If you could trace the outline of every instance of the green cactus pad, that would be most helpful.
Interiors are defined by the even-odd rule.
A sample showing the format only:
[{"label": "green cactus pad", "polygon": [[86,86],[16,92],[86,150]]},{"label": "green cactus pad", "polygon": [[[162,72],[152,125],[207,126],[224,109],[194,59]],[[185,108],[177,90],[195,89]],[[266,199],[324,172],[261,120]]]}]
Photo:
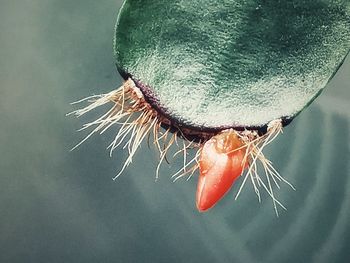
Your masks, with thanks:
[{"label": "green cactus pad", "polygon": [[126,0],[120,12],[116,26],[115,45],[115,55],[117,67],[124,78],[132,77],[153,106],[177,125],[203,130],[220,129],[231,127],[238,129],[263,127],[272,120],[282,118],[286,124],[313,100],[318,95],[335,73],[345,58],[350,48],[350,1],[332,0],[282,0],[278,1],[250,0],[225,0],[221,1],[203,0]]}]

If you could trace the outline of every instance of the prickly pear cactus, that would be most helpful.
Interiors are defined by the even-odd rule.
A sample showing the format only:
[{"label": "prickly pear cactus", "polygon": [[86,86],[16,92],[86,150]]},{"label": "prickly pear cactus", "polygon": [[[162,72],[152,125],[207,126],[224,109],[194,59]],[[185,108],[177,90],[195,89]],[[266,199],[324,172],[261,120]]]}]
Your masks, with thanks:
[{"label": "prickly pear cactus", "polygon": [[350,1],[317,0],[313,1],[295,0],[268,1],[254,0],[243,1],[237,0],[226,0],[222,1],[200,0],[187,1],[179,0],[170,1],[158,0],[126,0],[117,20],[115,39],[115,56],[118,70],[125,78],[131,77],[155,109],[179,125],[201,130],[212,129],[222,130],[229,127],[255,129],[263,126],[275,119],[282,118],[285,125],[318,95],[335,73],[348,53],[350,46]]}]

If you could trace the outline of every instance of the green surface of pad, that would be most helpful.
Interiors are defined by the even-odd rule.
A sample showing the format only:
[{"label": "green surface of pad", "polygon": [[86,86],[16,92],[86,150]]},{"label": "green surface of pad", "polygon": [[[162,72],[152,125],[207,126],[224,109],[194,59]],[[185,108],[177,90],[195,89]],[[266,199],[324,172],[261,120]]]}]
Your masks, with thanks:
[{"label": "green surface of pad", "polygon": [[172,1],[158,0],[126,0],[120,12],[116,26],[115,49],[116,63],[119,71],[125,76],[130,75],[150,88],[157,106],[168,116],[182,125],[197,128],[243,127],[262,127],[272,120],[283,117],[289,119],[294,117],[317,96],[337,70],[348,53],[350,46],[350,1],[322,0],[282,0],[278,1],[248,0],[225,0],[221,1],[201,0],[176,0]]}]

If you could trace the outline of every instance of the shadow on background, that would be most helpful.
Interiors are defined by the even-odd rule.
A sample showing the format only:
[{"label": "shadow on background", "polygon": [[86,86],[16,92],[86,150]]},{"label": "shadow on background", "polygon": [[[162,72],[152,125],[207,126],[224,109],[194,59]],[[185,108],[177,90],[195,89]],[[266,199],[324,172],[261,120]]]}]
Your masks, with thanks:
[{"label": "shadow on background", "polygon": [[109,91],[122,83],[115,69],[112,52],[112,42],[115,18],[122,1],[70,1],[66,0],[28,1],[5,0],[1,2],[0,17],[1,38],[0,47],[0,153],[0,262],[349,262],[350,224],[349,139],[350,63],[348,59],[320,98],[299,116],[266,152],[280,172],[297,187],[296,193],[285,186],[277,193],[288,209],[276,219],[270,200],[265,196],[262,205],[258,203],[251,187],[247,187],[238,201],[233,201],[233,192],[237,192],[237,186],[216,208],[202,215],[196,211],[194,198],[197,179],[172,183],[169,177],[181,164],[176,160],[171,167],[164,166],[160,182],[154,183],[154,170],[157,162],[156,151],[143,145],[131,167],[115,183],[111,179],[120,168],[126,154],[120,150],[110,159],[106,150],[113,133],[94,137],[74,152],[68,152],[84,135],[75,132],[84,122],[93,118],[81,119],[68,118],[64,115],[74,109],[69,103],[85,96]]}]

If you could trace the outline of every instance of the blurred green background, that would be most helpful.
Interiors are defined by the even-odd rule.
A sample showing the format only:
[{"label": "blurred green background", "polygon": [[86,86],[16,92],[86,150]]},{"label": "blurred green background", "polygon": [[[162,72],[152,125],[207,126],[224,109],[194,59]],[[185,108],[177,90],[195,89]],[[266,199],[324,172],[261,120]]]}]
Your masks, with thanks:
[{"label": "blurred green background", "polygon": [[108,92],[122,83],[114,65],[112,43],[115,19],[122,1],[62,0],[0,0],[0,7],[0,238],[0,262],[350,262],[350,170],[349,166],[350,154],[349,112],[350,92],[350,59],[348,58],[322,95],[292,123],[267,151],[279,172],[297,187],[296,193],[284,185],[277,195],[288,208],[276,219],[270,199],[265,195],[262,204],[258,203],[251,186],[246,187],[238,201],[232,200],[238,186],[209,213],[199,214],[195,208],[196,178],[173,183],[169,178],[180,166],[181,160],[175,160],[170,167],[164,165],[159,182],[154,181],[154,172],[157,162],[156,150],[143,145],[138,153],[132,166],[115,182],[111,179],[121,167],[126,152],[118,150],[111,159],[106,150],[114,131],[93,138],[73,152],[69,151],[85,134],[75,132],[84,122],[94,119],[94,114],[82,119],[69,118],[64,115],[75,108],[68,103],[92,94]]}]

